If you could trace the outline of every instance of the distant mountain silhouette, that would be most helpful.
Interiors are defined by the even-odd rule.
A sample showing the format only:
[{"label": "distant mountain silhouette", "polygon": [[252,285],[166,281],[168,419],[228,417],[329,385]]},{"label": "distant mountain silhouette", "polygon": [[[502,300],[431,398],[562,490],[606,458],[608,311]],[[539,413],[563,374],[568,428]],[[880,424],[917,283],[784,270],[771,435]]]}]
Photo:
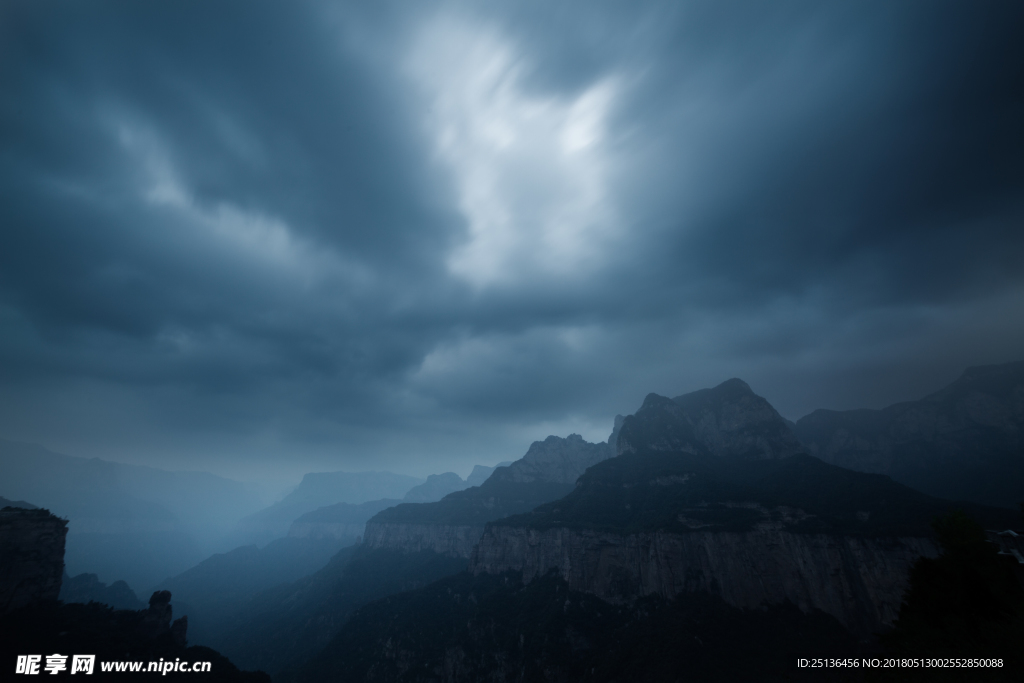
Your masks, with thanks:
[{"label": "distant mountain silhouette", "polygon": [[39,507],[25,501],[13,501],[0,496],[0,509],[7,507],[11,507],[25,509],[37,509]]},{"label": "distant mountain silhouette", "polygon": [[403,502],[412,503],[427,503],[437,501],[450,493],[467,488],[470,484],[451,471],[446,473],[428,476],[426,482],[411,489],[403,498]]},{"label": "distant mountain silhouette", "polygon": [[105,604],[116,609],[131,610],[140,610],[145,608],[145,604],[141,601],[125,581],[117,581],[108,586],[100,581],[96,574],[84,573],[74,577],[69,577],[65,572],[60,591],[59,599],[66,603],[83,603],[96,602]]},{"label": "distant mountain silhouette", "polygon": [[496,468],[510,465],[512,461],[503,461],[494,466],[490,466],[476,465],[470,474],[465,481],[471,486],[478,486],[488,479]]},{"label": "distant mountain silhouette", "polygon": [[304,537],[349,539],[353,540],[364,535],[366,521],[379,512],[402,502],[396,499],[382,499],[358,504],[343,503],[322,507],[301,516],[292,523],[288,533],[288,537]]},{"label": "distant mountain silhouette", "polygon": [[895,480],[929,494],[945,498],[970,500],[979,503],[1014,507],[1024,499],[1024,362],[968,368],[954,383],[920,400],[896,404],[880,410],[815,411],[796,422],[796,434],[809,452],[828,462],[859,471],[887,474]]},{"label": "distant mountain silhouette", "polygon": [[358,504],[381,499],[400,499],[412,488],[425,482],[421,479],[387,472],[331,472],[306,474],[297,488],[278,502],[242,519],[224,540],[229,547],[252,544],[264,544],[287,535],[292,523],[301,516],[319,508],[340,503]]}]

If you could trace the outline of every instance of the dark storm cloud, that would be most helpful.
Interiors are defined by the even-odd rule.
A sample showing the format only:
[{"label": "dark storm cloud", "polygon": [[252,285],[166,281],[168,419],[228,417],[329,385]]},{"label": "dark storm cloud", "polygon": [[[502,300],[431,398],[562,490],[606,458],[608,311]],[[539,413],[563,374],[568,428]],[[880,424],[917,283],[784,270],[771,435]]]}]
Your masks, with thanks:
[{"label": "dark storm cloud", "polygon": [[1024,301],[1024,133],[1023,11],[1014,4],[608,3],[421,4],[129,3],[25,3],[6,3],[0,13],[0,202],[0,371],[4,434],[100,455],[218,456],[226,469],[243,457],[345,467],[445,468],[415,460],[465,464],[514,456],[532,439],[572,428],[603,439],[614,413],[632,411],[648,390],[675,395],[740,374],[791,418],[813,408],[884,404],[935,389],[969,364],[1012,360],[1024,337],[1018,314]]}]

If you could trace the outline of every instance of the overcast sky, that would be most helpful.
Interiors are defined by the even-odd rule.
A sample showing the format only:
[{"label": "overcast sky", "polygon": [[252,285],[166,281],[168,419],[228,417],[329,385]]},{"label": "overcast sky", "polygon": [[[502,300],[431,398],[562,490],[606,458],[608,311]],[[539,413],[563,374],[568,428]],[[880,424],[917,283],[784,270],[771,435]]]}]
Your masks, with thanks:
[{"label": "overcast sky", "polygon": [[0,11],[0,438],[35,442],[68,454],[215,472],[244,479],[297,478],[305,471],[385,469],[419,475],[520,457],[532,440],[574,432],[603,441],[616,413],[633,413],[649,391],[674,396],[739,376],[792,420],[818,408],[880,407],[934,392],[970,366],[1024,359],[1024,5],[1018,2],[558,2],[67,2],[3,0]]}]

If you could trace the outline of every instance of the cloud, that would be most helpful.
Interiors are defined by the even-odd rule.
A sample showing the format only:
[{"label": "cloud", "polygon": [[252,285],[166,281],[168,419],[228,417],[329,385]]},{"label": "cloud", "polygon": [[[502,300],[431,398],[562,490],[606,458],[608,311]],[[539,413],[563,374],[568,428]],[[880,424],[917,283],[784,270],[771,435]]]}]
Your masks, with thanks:
[{"label": "cloud", "polygon": [[0,45],[0,330],[0,435],[58,445],[70,452],[243,472],[387,467],[421,474],[514,457],[549,431],[576,430],[603,439],[615,413],[631,412],[649,391],[673,395],[741,375],[791,418],[817,407],[879,406],[936,390],[967,365],[1014,360],[1024,338],[1015,316],[1024,282],[1024,137],[1024,52],[1018,42],[1023,12],[1014,6],[771,3],[741,7],[702,3],[427,3],[415,6],[257,3],[202,5],[88,4],[56,14],[33,2],[5,4]]},{"label": "cloud", "polygon": [[577,93],[533,93],[526,82],[529,57],[495,28],[442,15],[420,28],[404,67],[422,93],[423,124],[433,139],[436,155],[454,177],[458,208],[466,223],[469,235],[446,259],[449,272],[477,287],[513,286],[527,279],[563,280],[594,273],[606,261],[617,237],[614,207],[608,202],[606,128],[620,88],[613,74]]}]

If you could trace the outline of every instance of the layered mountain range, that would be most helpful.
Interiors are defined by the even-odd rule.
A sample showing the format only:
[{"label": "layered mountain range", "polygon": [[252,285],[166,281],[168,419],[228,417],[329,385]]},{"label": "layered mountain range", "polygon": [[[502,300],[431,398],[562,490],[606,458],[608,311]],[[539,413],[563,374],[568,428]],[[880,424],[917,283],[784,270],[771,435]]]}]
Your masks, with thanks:
[{"label": "layered mountain range", "polygon": [[383,499],[400,499],[412,489],[424,483],[423,479],[386,472],[325,472],[306,474],[298,486],[282,499],[241,519],[224,541],[227,547],[250,545],[263,545],[273,540],[288,535],[292,524],[298,518],[321,508],[341,503],[356,505]]},{"label": "layered mountain range", "polygon": [[[624,419],[619,438],[620,456],[591,467],[567,496],[528,513],[492,521],[473,553],[471,571],[494,573],[520,571],[525,581],[555,569],[572,588],[618,602],[652,594],[671,599],[685,592],[708,591],[741,609],[790,601],[805,611],[819,609],[835,617],[852,632],[867,635],[891,625],[897,615],[911,565],[919,557],[936,555],[928,523],[949,505],[881,476],[857,473],[799,453],[801,447],[784,420],[742,381],[733,379],[714,388],[671,399],[649,394],[637,413]],[[1014,516],[981,506],[967,505],[975,516],[990,524],[1012,524]]]},{"label": "layered mountain range", "polygon": [[[620,680],[635,669],[640,650],[657,646],[687,653],[677,666],[711,666],[713,652],[735,652],[730,633],[743,633],[779,648],[818,641],[822,647],[857,648],[894,624],[915,562],[940,553],[930,522],[957,507],[991,530],[1005,530],[1020,524],[1013,506],[1024,497],[1024,450],[1021,439],[1024,411],[1024,363],[969,369],[954,385],[923,399],[876,411],[817,411],[793,424],[739,379],[673,398],[650,394],[633,416],[617,417],[608,443],[589,443],[577,434],[535,442],[520,460],[494,468],[478,467],[465,481],[454,474],[388,480],[389,497],[372,500],[378,489],[362,484],[359,501],[326,505],[348,481],[338,473],[311,475],[286,500],[249,517],[250,531],[288,538],[215,556],[168,582],[195,620],[195,633],[245,667],[263,667],[281,680],[322,680],[327,671],[363,671],[367,680],[518,680],[535,675],[555,680]],[[692,635],[696,644],[667,642],[665,633]],[[190,597],[209,612],[188,607]]]},{"label": "layered mountain range", "polygon": [[[630,632],[657,640],[659,619],[676,619],[682,614],[743,629],[761,619],[761,628],[810,639],[809,630],[849,635],[848,648],[890,627],[898,616],[914,562],[940,553],[930,522],[955,506],[990,528],[1007,529],[1019,523],[1017,512],[968,502],[953,503],[914,490],[882,474],[858,472],[822,461],[807,452],[789,423],[742,381],[734,379],[712,388],[673,398],[650,394],[635,414],[617,421],[615,444],[588,444],[577,436],[535,443],[523,460],[497,471],[480,487],[453,494],[433,505],[391,507],[367,522],[367,544],[407,552],[428,550],[470,559],[467,578],[452,578],[404,597],[373,603],[358,611],[296,679],[313,680],[327,670],[362,670],[368,680],[454,680],[515,678],[534,665],[544,677],[569,680],[571,669],[596,659],[578,656],[604,638],[620,665],[636,655],[619,648]],[[582,616],[563,619],[557,630],[531,640],[548,666],[509,650],[530,643],[531,630],[520,627],[527,614],[545,624],[555,617],[536,601],[550,593],[565,595],[565,616],[579,603]],[[537,482],[552,472],[561,472],[545,485],[565,485],[564,493],[528,511],[512,511],[500,487]],[[569,488],[573,461],[587,464]],[[590,635],[585,630],[593,620],[607,625]]]},{"label": "layered mountain range", "polygon": [[612,442],[594,444],[584,441],[580,435],[572,434],[565,438],[550,436],[543,441],[534,442],[523,457],[507,466],[497,467],[486,481],[479,486],[449,494],[439,501],[427,504],[406,503],[381,511],[367,522],[364,542],[368,547],[409,552],[431,551],[454,557],[468,558],[483,532],[486,523],[510,515],[530,510],[543,503],[560,498],[573,489],[576,480],[587,468],[614,455]]}]

